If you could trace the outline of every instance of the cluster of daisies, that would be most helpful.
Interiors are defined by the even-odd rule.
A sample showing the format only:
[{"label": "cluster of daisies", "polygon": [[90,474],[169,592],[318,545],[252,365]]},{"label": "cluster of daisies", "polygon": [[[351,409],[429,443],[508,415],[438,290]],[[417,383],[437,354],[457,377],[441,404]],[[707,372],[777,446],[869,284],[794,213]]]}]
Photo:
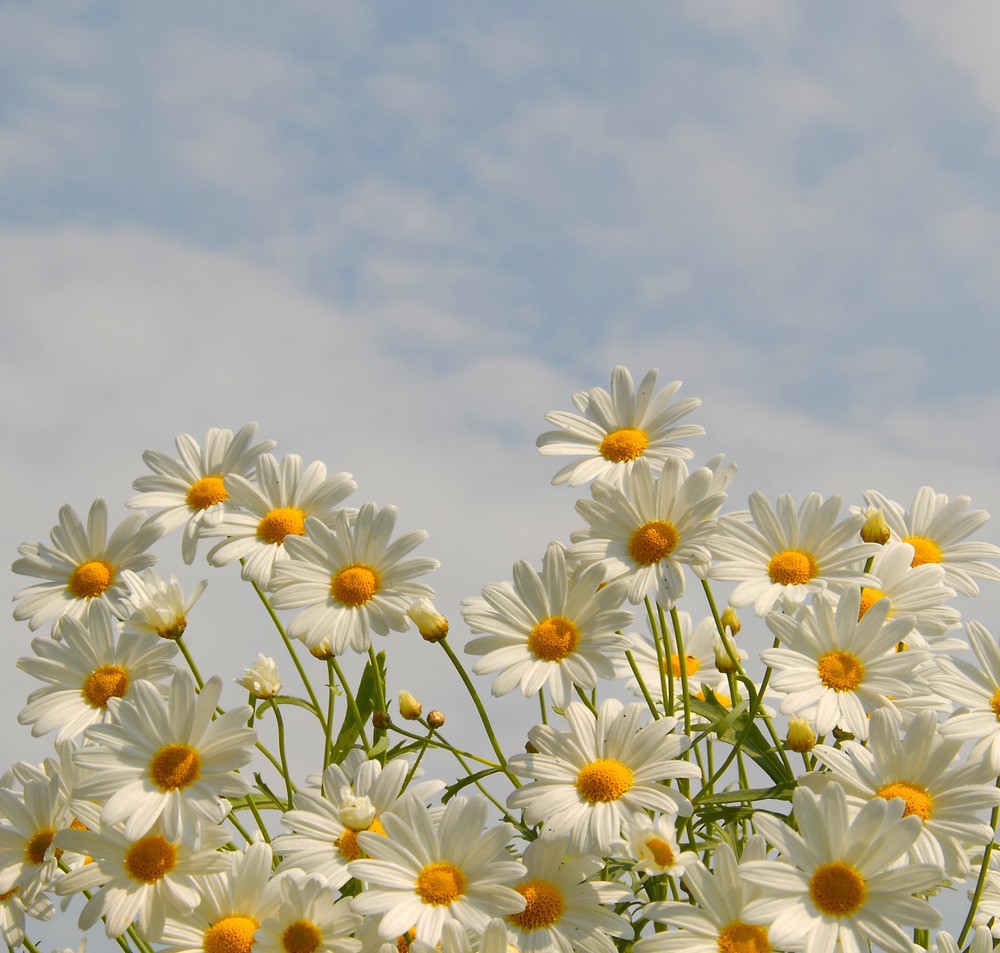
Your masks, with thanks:
[{"label": "cluster of daisies", "polygon": [[[737,468],[719,455],[694,468],[685,441],[704,432],[685,420],[700,401],[678,398],[679,381],[657,391],[655,370],[638,382],[618,366],[610,386],[573,395],[576,412],[553,412],[537,446],[542,454],[573,457],[552,482],[587,489],[575,505],[583,525],[568,540],[549,543],[538,567],[526,561],[461,605],[473,675],[486,676],[496,697],[517,690],[538,705],[539,722],[524,739],[499,738],[424,579],[439,563],[414,553],[426,533],[396,534],[396,508],[344,503],[358,488],[350,474],[272,454],[273,441],[255,442],[256,425],[176,438],[176,457],[149,450],[126,516],[110,533],[106,503],[95,501],[84,523],[65,505],[47,543],[23,543],[12,571],[39,581],[17,593],[14,617],[38,632],[18,666],[39,682],[18,717],[37,736],[53,734],[56,754],[40,764],[16,763],[0,780],[0,940],[35,951],[30,921],[51,919],[59,902],[82,894],[79,930],[95,927],[137,953],[609,953],[858,953],[872,949],[986,953],[1000,934],[1000,852],[992,853],[1000,801],[1000,643],[980,622],[964,623],[953,601],[1000,577],[1000,548],[972,538],[989,516],[925,486],[908,509],[874,490],[846,513],[841,498],[750,495],[748,510],[723,512]],[[211,566],[236,564],[275,621],[275,643],[301,676],[308,698],[285,696],[274,658],[263,655],[238,678],[249,704],[223,710],[221,677],[201,678],[183,637],[202,584],[189,594],[154,571],[153,543],[178,529],[187,564],[205,539]],[[482,755],[452,747],[441,733],[444,718],[402,691],[397,721],[387,711],[387,683],[372,638],[413,628],[463,675],[490,744]],[[310,711],[323,732],[321,771],[306,778],[291,776],[279,710],[287,703]],[[933,897],[945,891],[970,893],[958,938],[943,930]],[[451,783],[425,778],[419,764],[428,747],[450,749],[462,771]],[[337,662],[348,649],[369,659],[355,692]],[[265,709],[274,713],[278,753],[253,728]],[[761,620],[757,647],[740,623],[739,609]],[[330,687],[331,707],[320,706],[311,679]],[[706,600],[697,617],[679,607],[685,598]]]}]

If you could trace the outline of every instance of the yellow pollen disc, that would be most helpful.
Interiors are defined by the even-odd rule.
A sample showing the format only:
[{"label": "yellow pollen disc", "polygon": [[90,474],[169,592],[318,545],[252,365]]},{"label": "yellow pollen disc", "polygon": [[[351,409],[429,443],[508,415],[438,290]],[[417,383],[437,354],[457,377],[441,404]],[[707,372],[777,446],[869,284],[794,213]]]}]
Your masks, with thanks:
[{"label": "yellow pollen disc", "polygon": [[286,953],[313,953],[319,946],[322,939],[322,934],[318,927],[310,921],[300,920],[287,927],[281,937],[282,949]]},{"label": "yellow pollen disc", "polygon": [[807,583],[818,575],[818,567],[812,554],[801,550],[789,549],[778,553],[772,557],[768,565],[768,574],[772,583],[784,585],[801,585]]},{"label": "yellow pollen disc", "polygon": [[229,495],[224,486],[222,475],[217,474],[204,477],[191,485],[186,495],[186,502],[192,510],[200,511],[208,508],[227,499]]},{"label": "yellow pollen disc", "polygon": [[51,844],[56,832],[54,828],[44,828],[32,835],[26,842],[24,856],[28,862],[38,866],[44,862],[46,852]]},{"label": "yellow pollen disc", "polygon": [[690,655],[685,655],[683,666],[678,654],[671,654],[671,666],[673,677],[679,679],[682,675],[682,671],[689,677],[698,672],[700,668],[700,663],[698,659]]},{"label": "yellow pollen disc", "polygon": [[144,837],[133,844],[126,853],[124,864],[127,872],[134,880],[147,884],[155,883],[171,872],[175,867],[177,860],[177,848],[160,834],[151,834]]},{"label": "yellow pollen disc", "polygon": [[580,795],[590,803],[605,803],[618,800],[633,787],[634,777],[632,770],[617,760],[609,759],[597,759],[584,766],[579,772],[576,782],[576,787]]},{"label": "yellow pollen disc", "polygon": [[840,692],[855,690],[864,678],[865,670],[863,663],[855,655],[838,650],[822,654],[818,660],[818,673],[823,684],[828,687]]},{"label": "yellow pollen disc", "polygon": [[68,581],[68,588],[77,598],[93,598],[99,596],[110,586],[114,573],[114,568],[104,560],[91,560],[76,567]]},{"label": "yellow pollen disc", "polygon": [[544,619],[531,630],[528,639],[528,646],[536,659],[547,661],[561,661],[577,649],[579,642],[579,632],[574,623],[563,617],[556,616]]},{"label": "yellow pollen disc", "polygon": [[4,892],[0,893],[0,903],[3,903],[11,899],[14,895],[18,893],[20,887],[14,886],[14,887]]},{"label": "yellow pollen disc", "polygon": [[996,717],[998,722],[1000,722],[1000,688],[998,688],[993,695],[990,702],[990,706]]},{"label": "yellow pollen disc", "polygon": [[522,912],[508,916],[508,920],[516,926],[525,931],[548,927],[559,921],[565,910],[565,901],[562,891],[555,885],[548,881],[540,879],[521,883],[514,888],[526,899],[526,907]]},{"label": "yellow pollen disc", "polygon": [[718,939],[718,950],[722,953],[773,953],[766,928],[737,920],[730,923],[720,931]]},{"label": "yellow pollen disc", "polygon": [[834,861],[817,867],[810,880],[809,890],[811,899],[819,910],[825,914],[838,917],[850,916],[857,912],[866,901],[868,890],[867,883],[858,871],[853,867],[840,861]]},{"label": "yellow pollen disc", "polygon": [[[861,597],[859,609],[859,621],[875,603],[884,598],[890,598],[882,590],[874,588],[863,587],[861,591]],[[887,618],[891,618],[893,614],[891,608]]]},{"label": "yellow pollen disc", "polygon": [[187,788],[200,777],[201,758],[197,750],[186,744],[175,744],[161,747],[149,763],[149,776],[162,791],[179,790]]},{"label": "yellow pollen disc", "polygon": [[648,434],[643,430],[635,428],[622,428],[606,435],[602,441],[599,448],[601,455],[610,462],[619,463],[630,461],[642,456],[649,444]]},{"label": "yellow pollen disc", "polygon": [[673,524],[668,521],[657,520],[645,523],[633,532],[629,540],[629,553],[638,565],[650,565],[656,563],[669,556],[679,543],[681,537]]},{"label": "yellow pollen disc", "polygon": [[81,693],[85,701],[93,708],[106,708],[109,697],[123,698],[127,692],[130,684],[129,676],[126,669],[113,665],[106,665],[97,669],[88,676],[82,686]]},{"label": "yellow pollen disc", "polygon": [[251,953],[251,949],[254,944],[254,934],[259,925],[258,921],[249,917],[238,915],[224,917],[216,922],[204,933],[203,946],[205,953]]},{"label": "yellow pollen disc", "polygon": [[[364,855],[358,843],[356,831],[347,828],[334,843],[343,857],[348,860],[358,860]],[[377,816],[366,830],[386,837],[385,830]]]},{"label": "yellow pollen disc", "polygon": [[425,903],[437,906],[448,906],[459,897],[465,895],[467,880],[462,870],[446,862],[426,865],[419,873],[416,883],[416,892]]},{"label": "yellow pollen disc", "polygon": [[410,953],[411,945],[411,941],[415,939],[415,929],[411,928],[409,932],[398,937],[396,943],[397,953]]},{"label": "yellow pollen disc", "polygon": [[898,781],[884,785],[877,790],[877,795],[887,800],[895,798],[902,798],[905,802],[904,816],[916,815],[925,821],[931,816],[933,808],[933,799],[925,787],[905,781]]},{"label": "yellow pollen disc", "polygon": [[910,566],[914,567],[928,563],[942,563],[943,555],[938,545],[928,538],[919,536],[907,536],[903,541],[913,546],[915,553]]},{"label": "yellow pollen disc", "polygon": [[656,865],[663,868],[667,868],[673,864],[675,860],[675,854],[670,844],[662,839],[655,837],[651,837],[645,841],[645,846],[650,852]]},{"label": "yellow pollen disc", "polygon": [[271,544],[281,544],[287,535],[305,535],[305,514],[301,509],[294,507],[285,507],[272,510],[264,516],[258,524],[257,537],[263,542]]},{"label": "yellow pollen disc", "polygon": [[356,608],[368,602],[379,592],[381,585],[381,576],[373,566],[358,563],[346,566],[337,571],[331,579],[330,590],[331,596],[338,602],[345,606]]}]

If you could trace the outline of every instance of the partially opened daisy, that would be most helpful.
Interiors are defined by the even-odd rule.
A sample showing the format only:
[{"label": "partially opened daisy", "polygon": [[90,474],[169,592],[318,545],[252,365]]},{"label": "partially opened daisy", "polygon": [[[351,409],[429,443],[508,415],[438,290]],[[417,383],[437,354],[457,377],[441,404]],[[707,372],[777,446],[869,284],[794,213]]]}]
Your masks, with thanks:
[{"label": "partially opened daisy", "polygon": [[12,948],[20,947],[25,939],[26,925],[26,916],[41,921],[48,921],[55,911],[55,906],[46,894],[39,894],[32,900],[25,900],[16,886],[0,894],[0,940]]},{"label": "partially opened daisy", "polygon": [[21,602],[14,609],[14,619],[27,620],[30,630],[67,615],[79,619],[91,600],[98,599],[106,602],[113,612],[119,613],[121,601],[126,594],[121,577],[122,570],[140,571],[156,562],[156,556],[145,551],[159,538],[161,530],[141,513],[130,514],[108,537],[107,506],[104,499],[96,499],[89,510],[86,529],[68,504],[59,510],[59,524],[51,530],[51,545],[40,543],[23,543],[17,548],[20,556],[12,565],[13,573],[41,578],[45,581],[21,590],[13,597]]},{"label": "partially opened daisy", "polygon": [[336,891],[323,881],[310,878],[305,873],[295,872],[282,875],[277,882],[280,898],[278,910],[262,923],[256,935],[256,944],[252,953],[358,953],[362,948],[361,941],[351,936],[361,922],[361,917],[351,911],[351,897],[340,897]]},{"label": "partially opened daisy", "polygon": [[60,871],[53,841],[58,831],[68,827],[72,819],[67,800],[56,775],[50,778],[26,780],[20,792],[0,787],[0,894],[15,890],[24,902],[29,904],[44,892],[52,888],[63,875]]},{"label": "partially opened daisy", "polygon": [[182,555],[186,564],[193,561],[198,539],[205,529],[217,525],[226,508],[230,496],[224,481],[227,474],[250,475],[259,456],[274,447],[274,440],[252,444],[257,424],[250,421],[234,435],[231,430],[214,428],[207,432],[202,445],[186,433],[179,434],[175,441],[179,459],[151,450],[144,451],[143,460],[154,474],[136,478],[132,487],[140,492],[125,503],[128,507],[153,508],[160,510],[154,518],[165,534],[183,526]]},{"label": "partially opened daisy", "polygon": [[557,472],[552,483],[576,486],[595,479],[602,479],[618,485],[637,459],[646,459],[657,470],[670,458],[691,458],[692,452],[675,441],[704,434],[702,426],[677,423],[702,403],[695,397],[672,402],[682,384],[677,380],[654,394],[658,370],[651,370],[635,389],[629,370],[619,365],[612,373],[611,394],[601,388],[574,394],[573,401],[580,413],[552,412],[546,414],[546,419],[560,429],[539,435],[536,443],[542,455],[570,455],[584,458],[569,463]]},{"label": "partially opened daisy", "polygon": [[177,578],[172,576],[169,582],[161,578],[154,570],[148,569],[141,576],[128,570],[121,574],[129,594],[123,604],[123,613],[125,617],[124,633],[128,635],[137,634],[151,634],[163,639],[176,640],[186,632],[188,614],[207,586],[207,581],[201,580],[186,599]]}]

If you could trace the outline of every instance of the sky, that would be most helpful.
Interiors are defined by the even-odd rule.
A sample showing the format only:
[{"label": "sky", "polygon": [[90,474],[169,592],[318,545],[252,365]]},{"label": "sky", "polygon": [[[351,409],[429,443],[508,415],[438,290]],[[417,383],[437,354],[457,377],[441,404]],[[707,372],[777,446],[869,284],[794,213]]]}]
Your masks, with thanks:
[{"label": "sky", "polygon": [[[45,540],[64,502],[82,514],[101,495],[120,520],[145,449],[172,450],[174,435],[259,421],[259,436],[359,481],[351,501],[398,505],[400,530],[427,529],[423,553],[443,563],[431,580],[461,642],[460,600],[508,577],[519,558],[538,564],[547,544],[579,527],[574,491],[549,485],[561,461],[537,455],[546,411],[569,408],[573,392],[607,385],[617,363],[641,377],[651,366],[704,404],[691,418],[708,432],[690,442],[698,465],[720,451],[740,466],[727,509],[742,509],[750,492],[843,495],[846,508],[872,487],[907,505],[922,484],[998,511],[1000,306],[1000,63],[994,55],[1000,8],[990,3],[901,2],[816,4],[745,2],[596,4],[338,2],[130,4],[14,1],[0,5],[0,389],[2,432],[0,534],[11,561],[20,541]],[[210,582],[188,636],[205,669],[230,680],[261,651],[275,652],[265,618],[230,572],[182,565],[175,536],[158,545],[160,573]],[[32,684],[12,664],[31,649],[26,626],[9,621],[2,763],[49,754],[15,719]],[[423,645],[404,644],[389,683],[447,709],[457,684]],[[989,592],[968,610],[994,630],[1000,599]],[[499,708],[517,729],[531,719],[509,698]],[[9,596],[31,581],[7,574]],[[1000,541],[993,523],[981,538]]]}]

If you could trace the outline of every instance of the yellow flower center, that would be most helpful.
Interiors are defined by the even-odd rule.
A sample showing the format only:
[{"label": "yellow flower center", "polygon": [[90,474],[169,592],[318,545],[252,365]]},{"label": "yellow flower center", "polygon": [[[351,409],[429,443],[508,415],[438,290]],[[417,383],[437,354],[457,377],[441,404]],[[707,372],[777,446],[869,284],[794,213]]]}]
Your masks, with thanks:
[{"label": "yellow flower center", "polygon": [[998,722],[1000,722],[1000,687],[994,693],[991,699],[990,706],[994,713]]},{"label": "yellow flower center", "polygon": [[15,886],[10,889],[1,893],[0,894],[0,903],[4,903],[11,899],[19,890],[19,886]]},{"label": "yellow flower center", "polygon": [[[363,855],[357,837],[358,832],[346,827],[339,838],[335,841],[335,845],[343,857],[348,860],[359,860]],[[386,837],[386,831],[377,816],[366,830]]]},{"label": "yellow flower center", "polygon": [[251,949],[255,942],[254,934],[259,925],[258,921],[249,917],[238,915],[231,915],[217,921],[204,933],[203,946],[205,953],[251,953]]},{"label": "yellow flower center", "polygon": [[554,883],[539,879],[521,883],[514,888],[526,899],[525,909],[519,913],[508,916],[508,920],[520,929],[527,931],[548,927],[560,920],[565,910],[565,900],[562,892]]},{"label": "yellow flower center", "polygon": [[840,692],[855,690],[862,681],[865,674],[865,669],[862,661],[853,654],[837,650],[820,655],[818,662],[818,672],[822,682],[825,686]]},{"label": "yellow flower center", "polygon": [[200,511],[208,508],[227,499],[229,495],[224,486],[222,474],[216,474],[203,477],[191,485],[186,495],[187,505],[193,510]]},{"label": "yellow flower center", "polygon": [[281,544],[287,535],[305,535],[305,514],[301,509],[294,507],[275,508],[268,513],[258,522],[257,537],[263,542],[271,544]]},{"label": "yellow flower center", "polygon": [[670,555],[680,541],[680,536],[673,524],[668,521],[657,520],[645,523],[633,532],[629,540],[629,553],[638,565],[650,565],[658,562]]},{"label": "yellow flower center", "polygon": [[[859,621],[875,603],[884,598],[889,598],[886,593],[879,589],[875,588],[863,587],[861,591],[861,596],[859,608]],[[890,608],[887,618],[891,618],[894,614]]]},{"label": "yellow flower center", "polygon": [[93,598],[101,595],[110,585],[114,575],[114,566],[102,560],[91,560],[76,567],[68,581],[68,588],[77,598]]},{"label": "yellow flower center", "polygon": [[905,803],[904,816],[916,815],[925,821],[931,816],[933,808],[933,799],[927,789],[922,786],[905,781],[898,781],[884,785],[877,790],[877,795],[887,800],[895,798],[902,798]]},{"label": "yellow flower center", "polygon": [[127,670],[115,665],[105,665],[92,672],[84,681],[81,692],[83,698],[92,708],[106,708],[109,697],[123,698],[127,692],[130,684],[129,676]]},{"label": "yellow flower center", "polygon": [[411,942],[415,937],[415,929],[411,928],[409,932],[398,937],[396,943],[397,953],[410,953],[411,946]]},{"label": "yellow flower center", "polygon": [[719,953],[772,953],[767,930],[764,927],[735,920],[730,923],[720,931],[718,939],[718,947]]},{"label": "yellow flower center", "polygon": [[319,946],[322,939],[322,934],[318,927],[310,921],[300,920],[287,927],[281,937],[282,949],[286,953],[313,953]]},{"label": "yellow flower center", "polygon": [[682,673],[690,677],[699,671],[700,667],[700,662],[696,657],[689,655],[685,655],[683,663],[677,654],[672,654],[670,660],[670,664],[672,672],[674,678],[681,679]]},{"label": "yellow flower center", "polygon": [[528,646],[536,659],[547,661],[561,661],[577,649],[579,642],[579,632],[574,623],[563,617],[557,616],[544,619],[531,630],[528,639]]},{"label": "yellow flower center", "polygon": [[439,906],[447,906],[466,892],[467,880],[462,870],[447,862],[429,864],[421,870],[416,880],[416,892],[424,903]]},{"label": "yellow flower center", "polygon": [[674,851],[669,843],[657,837],[654,836],[649,838],[645,841],[645,847],[649,850],[656,865],[662,868],[666,868],[674,864],[675,858]]},{"label": "yellow flower center", "polygon": [[617,760],[609,759],[597,759],[584,766],[579,772],[576,782],[576,787],[580,795],[590,803],[604,803],[618,800],[633,787],[634,777],[631,769]]},{"label": "yellow flower center", "polygon": [[159,749],[149,763],[149,776],[162,791],[181,790],[187,788],[200,777],[201,758],[199,752],[194,748],[185,744],[171,744]]},{"label": "yellow flower center", "polygon": [[773,556],[768,565],[768,574],[772,583],[783,585],[801,585],[807,583],[818,575],[818,567],[814,557],[808,552],[795,549],[789,549],[780,552]]},{"label": "yellow flower center", "polygon": [[45,855],[56,833],[55,828],[42,828],[31,836],[26,843],[24,854],[26,861],[34,865],[41,865],[45,860]]},{"label": "yellow flower center", "polygon": [[155,629],[157,635],[162,638],[173,641],[177,640],[184,634],[187,624],[186,616],[179,616],[174,618],[171,624]]},{"label": "yellow flower center", "polygon": [[151,834],[145,836],[133,844],[126,853],[124,864],[126,871],[134,880],[147,884],[154,884],[172,871],[177,863],[177,848],[160,834]]},{"label": "yellow flower center", "polygon": [[928,563],[942,563],[943,555],[940,548],[934,541],[922,536],[907,536],[903,541],[913,546],[915,553],[910,566],[914,567]]},{"label": "yellow flower center", "polygon": [[359,563],[343,567],[331,578],[330,591],[333,598],[343,605],[350,607],[358,607],[370,601],[380,590],[381,582],[380,574],[373,566]]},{"label": "yellow flower center", "polygon": [[618,463],[630,461],[642,456],[648,446],[649,440],[648,434],[643,430],[635,428],[623,428],[606,434],[599,447],[602,456],[608,461]]},{"label": "yellow flower center", "polygon": [[866,901],[868,890],[866,881],[854,867],[840,861],[836,861],[818,866],[810,879],[809,890],[811,899],[818,909],[825,914],[838,917],[850,916],[857,912]]}]

